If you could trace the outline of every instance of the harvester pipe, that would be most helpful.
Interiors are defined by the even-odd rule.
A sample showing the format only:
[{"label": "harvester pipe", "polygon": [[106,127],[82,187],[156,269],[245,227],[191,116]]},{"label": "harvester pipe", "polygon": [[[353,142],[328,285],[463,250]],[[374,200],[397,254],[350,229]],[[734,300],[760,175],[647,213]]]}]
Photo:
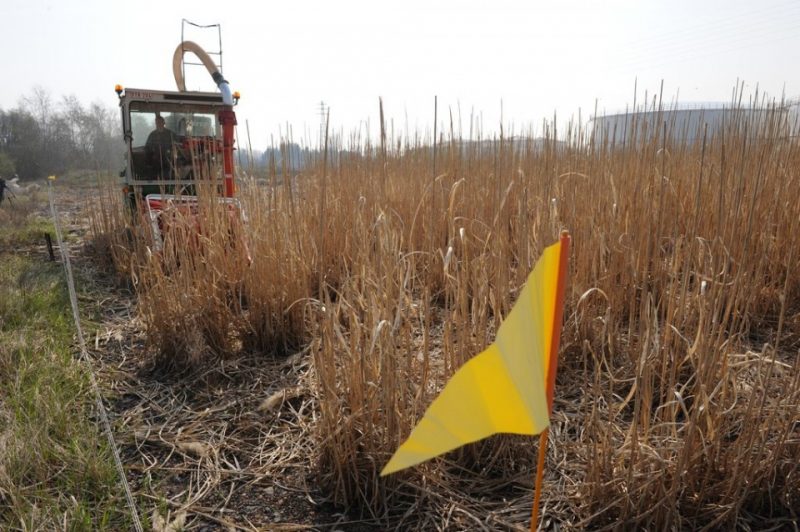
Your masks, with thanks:
[{"label": "harvester pipe", "polygon": [[234,128],[237,122],[233,107],[234,103],[232,92],[229,85],[209,55],[197,44],[192,41],[183,41],[176,49],[173,55],[173,72],[178,89],[182,92],[186,91],[184,75],[182,69],[183,57],[186,51],[190,51],[196,55],[206,67],[222,94],[223,102],[227,107],[219,111],[218,117],[222,128],[224,157],[223,155],[224,197],[233,197],[235,193],[233,160],[234,140]]},{"label": "harvester pipe", "polygon": [[216,65],[209,55],[199,45],[192,41],[183,41],[176,49],[173,55],[173,72],[178,90],[182,92],[186,91],[185,81],[182,67],[183,57],[186,51],[190,51],[196,55],[207,69],[223,95],[223,103],[227,105],[233,105],[233,99],[232,92],[227,81],[224,78]]},{"label": "harvester pipe", "polygon": [[182,66],[183,57],[186,51],[191,51],[197,56],[206,67],[212,77],[218,72],[217,66],[206,52],[199,45],[192,41],[183,41],[176,49],[173,55],[173,72],[178,90],[182,92],[186,91],[185,82]]}]

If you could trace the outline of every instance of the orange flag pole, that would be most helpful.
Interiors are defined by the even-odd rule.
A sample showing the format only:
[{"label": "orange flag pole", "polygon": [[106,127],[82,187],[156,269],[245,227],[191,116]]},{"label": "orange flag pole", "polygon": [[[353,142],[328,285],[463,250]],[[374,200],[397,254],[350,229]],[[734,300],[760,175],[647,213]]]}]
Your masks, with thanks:
[{"label": "orange flag pole", "polygon": [[[559,267],[556,290],[556,302],[554,313],[551,347],[549,357],[546,394],[548,406],[548,416],[552,411],[553,401],[562,323],[565,286],[569,253],[570,236],[568,231],[563,230],[560,235],[560,248]],[[530,530],[533,532],[537,529],[539,508],[549,430],[547,427],[540,434],[534,497],[532,509]]]}]

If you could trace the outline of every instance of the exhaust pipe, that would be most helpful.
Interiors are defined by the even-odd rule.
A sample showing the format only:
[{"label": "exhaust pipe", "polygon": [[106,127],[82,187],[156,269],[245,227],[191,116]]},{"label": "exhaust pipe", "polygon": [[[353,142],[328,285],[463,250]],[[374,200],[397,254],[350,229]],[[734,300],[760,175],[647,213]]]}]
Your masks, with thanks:
[{"label": "exhaust pipe", "polygon": [[222,94],[224,105],[234,106],[232,92],[227,81],[224,78],[211,58],[199,45],[192,41],[183,41],[176,49],[173,55],[173,74],[179,91],[184,92],[186,91],[184,75],[181,68],[184,54],[186,51],[190,51],[196,55],[207,69]]}]

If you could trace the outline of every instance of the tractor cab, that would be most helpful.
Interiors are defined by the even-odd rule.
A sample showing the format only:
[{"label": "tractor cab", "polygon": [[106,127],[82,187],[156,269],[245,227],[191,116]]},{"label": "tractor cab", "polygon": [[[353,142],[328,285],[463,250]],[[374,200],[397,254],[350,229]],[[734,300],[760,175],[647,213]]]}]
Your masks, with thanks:
[{"label": "tractor cab", "polygon": [[150,194],[196,195],[196,182],[218,183],[220,195],[224,194],[224,170],[225,148],[222,122],[227,112],[232,112],[220,93],[158,91],[129,88],[119,93],[125,143],[126,165],[122,173],[123,187],[130,207],[136,207],[137,198],[143,198]]}]

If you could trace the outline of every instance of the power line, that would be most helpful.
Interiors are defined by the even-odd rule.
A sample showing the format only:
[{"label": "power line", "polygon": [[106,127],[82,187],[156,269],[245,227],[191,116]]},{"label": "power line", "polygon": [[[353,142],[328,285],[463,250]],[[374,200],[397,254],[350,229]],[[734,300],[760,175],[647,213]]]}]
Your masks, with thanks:
[{"label": "power line", "polygon": [[706,21],[684,26],[675,30],[658,33],[653,36],[643,37],[625,42],[625,46],[638,47],[645,47],[649,44],[657,45],[674,43],[676,38],[693,35],[699,32],[708,34],[718,30],[737,29],[743,27],[738,23],[745,21],[744,27],[765,22],[773,25],[776,19],[785,19],[789,16],[800,14],[800,5],[790,4],[783,4],[757,8],[752,10],[740,12],[735,15],[724,18],[716,17],[712,22]]},{"label": "power line", "polygon": [[[786,34],[770,38],[769,33],[761,33],[740,39],[738,43],[732,46],[719,46],[727,43],[720,41],[708,45],[704,50],[691,47],[685,47],[676,53],[655,55],[649,58],[642,57],[637,61],[617,64],[609,68],[609,72],[636,72],[640,70],[651,70],[657,67],[687,60],[699,59],[749,48],[753,48],[765,45],[797,38],[795,34]],[[800,24],[796,24],[793,29],[800,29]]]},{"label": "power line", "polygon": [[[621,45],[631,51],[621,55],[616,65],[610,68],[615,71],[634,70],[638,68],[651,68],[655,64],[667,63],[682,59],[745,48],[751,44],[760,45],[784,40],[794,37],[800,25],[800,6],[790,5],[778,5],[745,12],[714,23],[702,23],[657,35],[654,39],[643,38],[626,42]],[[789,22],[781,28],[782,33],[776,35],[776,21]],[[733,40],[739,45],[730,46]]]}]

